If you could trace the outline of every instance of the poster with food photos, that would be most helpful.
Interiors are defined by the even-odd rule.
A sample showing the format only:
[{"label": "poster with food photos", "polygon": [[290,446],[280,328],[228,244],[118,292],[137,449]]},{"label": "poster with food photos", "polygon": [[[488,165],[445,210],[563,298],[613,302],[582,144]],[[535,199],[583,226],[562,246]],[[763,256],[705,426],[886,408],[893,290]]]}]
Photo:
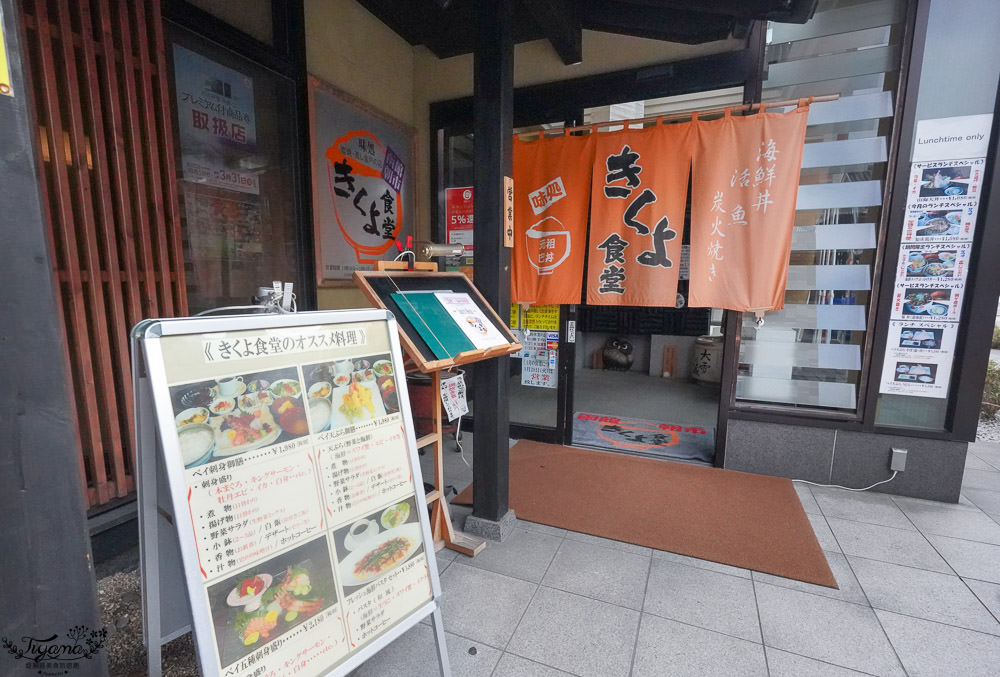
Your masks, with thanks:
[{"label": "poster with food photos", "polygon": [[933,281],[918,283],[903,282],[897,285],[894,291],[891,319],[935,321],[957,321],[961,303],[964,297],[964,286],[961,282]]},{"label": "poster with food photos", "polygon": [[948,244],[930,242],[923,244],[903,244],[900,248],[896,277],[897,281],[918,282],[958,281],[964,283],[968,270],[968,261],[971,245],[965,242]]},{"label": "poster with food photos", "polygon": [[[203,674],[346,674],[338,668],[403,620],[420,621],[413,615],[434,598],[437,587],[436,562],[425,545],[430,534],[411,421],[397,374],[402,375],[398,345],[390,340],[389,323],[385,319],[261,329],[220,330],[163,336],[147,347],[158,424],[177,523]],[[382,311],[357,311],[370,317],[387,315]],[[329,320],[337,313],[315,313]]]},{"label": "poster with food photos", "polygon": [[939,398],[947,398],[956,335],[961,317],[965,283],[972,251],[985,166],[985,157],[954,158],[955,148],[973,148],[961,142],[973,140],[984,148],[990,134],[981,129],[982,115],[918,121],[918,161],[911,163],[906,205],[891,313],[890,328],[880,388],[880,393]]},{"label": "poster with food photos", "polygon": [[958,329],[957,323],[914,320],[894,320],[890,322],[886,355],[883,365],[881,392],[889,394],[898,394],[942,398],[947,396],[956,339]]},{"label": "poster with food photos", "polygon": [[911,166],[907,198],[907,206],[911,209],[938,209],[945,206],[966,205],[977,202],[980,196],[985,165],[985,158],[913,162]]}]

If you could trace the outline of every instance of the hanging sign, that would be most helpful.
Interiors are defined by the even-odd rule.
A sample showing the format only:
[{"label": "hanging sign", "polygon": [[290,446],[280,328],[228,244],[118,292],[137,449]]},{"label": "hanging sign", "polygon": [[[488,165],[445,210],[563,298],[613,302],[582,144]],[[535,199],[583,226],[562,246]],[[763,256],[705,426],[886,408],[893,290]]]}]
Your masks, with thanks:
[{"label": "hanging sign", "polygon": [[254,90],[252,78],[208,59],[175,43],[172,48],[183,180],[256,195],[260,193],[259,177],[242,169],[240,164],[256,151]]},{"label": "hanging sign", "polygon": [[611,305],[669,307],[674,306],[680,265],[681,241],[688,186],[691,124],[659,125],[645,129],[598,134],[592,182],[587,303],[593,305]]},{"label": "hanging sign", "polygon": [[511,265],[511,301],[519,303],[548,304],[579,304],[585,253],[591,169],[594,145],[593,135],[546,138],[528,142],[514,138],[514,242]]},{"label": "hanging sign", "polygon": [[716,307],[746,312],[762,312],[783,308],[799,176],[809,107],[803,105],[787,113],[765,113],[736,117],[726,113],[725,118],[709,121],[695,119],[696,143],[693,153],[689,306]]},{"label": "hanging sign", "polygon": [[[155,414],[203,675],[267,674],[344,675],[392,639],[395,626],[413,625],[436,608],[433,602],[440,592],[404,380],[392,381],[403,372],[396,326],[384,310],[346,313],[304,313],[291,318],[250,316],[156,322],[146,328],[143,341]],[[158,490],[156,481],[140,488],[141,495]]]},{"label": "hanging sign", "polygon": [[465,416],[469,412],[466,395],[466,384],[462,373],[458,373],[453,376],[447,377],[442,377],[440,384],[440,393],[443,407],[449,422],[453,421],[461,416]]}]

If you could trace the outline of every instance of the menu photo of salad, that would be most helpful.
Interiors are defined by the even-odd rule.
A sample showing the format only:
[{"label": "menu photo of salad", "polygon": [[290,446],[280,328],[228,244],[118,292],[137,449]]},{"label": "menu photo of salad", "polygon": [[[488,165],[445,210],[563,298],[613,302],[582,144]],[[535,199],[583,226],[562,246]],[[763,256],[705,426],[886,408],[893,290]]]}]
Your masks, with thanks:
[{"label": "menu photo of salad", "polygon": [[[220,664],[225,667],[254,652],[338,603],[327,537],[323,536],[274,556],[208,587],[207,591]],[[340,637],[344,628],[340,623]]]}]

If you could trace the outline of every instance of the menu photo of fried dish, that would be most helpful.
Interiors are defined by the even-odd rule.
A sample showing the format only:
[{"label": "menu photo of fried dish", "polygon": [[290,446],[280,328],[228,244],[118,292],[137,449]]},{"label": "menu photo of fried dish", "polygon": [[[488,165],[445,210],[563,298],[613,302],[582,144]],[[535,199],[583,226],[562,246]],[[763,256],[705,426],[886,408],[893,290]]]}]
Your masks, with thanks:
[{"label": "menu photo of fried dish", "polygon": [[368,584],[388,574],[419,553],[423,552],[423,536],[412,497],[402,502],[397,502],[381,510],[358,520],[335,532],[334,537],[340,559],[337,569],[345,589]]},{"label": "menu photo of fried dish", "polygon": [[257,650],[337,602],[337,597],[327,541],[323,536],[247,569],[209,587],[208,596],[222,667],[226,666]]}]

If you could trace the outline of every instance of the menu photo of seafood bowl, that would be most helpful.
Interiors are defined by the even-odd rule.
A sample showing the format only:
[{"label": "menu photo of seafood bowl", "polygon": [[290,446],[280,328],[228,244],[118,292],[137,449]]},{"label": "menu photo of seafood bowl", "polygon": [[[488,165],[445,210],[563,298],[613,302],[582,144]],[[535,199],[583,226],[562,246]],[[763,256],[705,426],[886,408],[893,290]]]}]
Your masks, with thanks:
[{"label": "menu photo of seafood bowl", "polygon": [[338,601],[327,539],[320,537],[259,563],[208,587],[208,598],[221,665],[225,667],[264,646]]},{"label": "menu photo of seafood bowl", "polygon": [[972,169],[971,165],[963,165],[961,166],[932,166],[923,169],[921,173],[919,192],[919,197],[932,197],[945,196],[954,197],[968,194],[969,185]]},{"label": "menu photo of seafood bowl", "polygon": [[909,316],[932,317],[942,317],[947,315],[949,311],[952,289],[937,289],[933,288],[923,289],[907,288],[904,293],[904,302],[901,314]]},{"label": "menu photo of seafood bowl", "polygon": [[170,390],[182,463],[189,468],[296,438],[308,433],[306,414],[302,402],[302,390],[296,366],[261,372],[223,376],[212,380],[172,386]]},{"label": "menu photo of seafood bowl", "polygon": [[337,550],[339,578],[345,589],[345,595],[350,595],[353,589],[369,584],[395,570],[405,562],[424,552],[423,537],[414,497],[394,502],[335,531],[334,540]]},{"label": "menu photo of seafood bowl", "polygon": [[937,364],[930,364],[906,362],[897,362],[895,369],[895,380],[930,384],[935,383]]},{"label": "menu photo of seafood bowl", "polygon": [[959,234],[962,221],[962,211],[935,210],[919,212],[916,223],[917,229],[915,233],[916,237],[926,238],[955,236]]},{"label": "menu photo of seafood bowl", "polygon": [[396,391],[394,370],[389,353],[362,357],[346,358],[304,366],[305,384],[313,432],[319,432],[332,428],[337,428],[398,412],[399,406]]},{"label": "menu photo of seafood bowl", "polygon": [[955,264],[958,253],[957,248],[948,250],[938,250],[930,251],[922,250],[908,251],[906,267],[906,277],[954,278]]}]

